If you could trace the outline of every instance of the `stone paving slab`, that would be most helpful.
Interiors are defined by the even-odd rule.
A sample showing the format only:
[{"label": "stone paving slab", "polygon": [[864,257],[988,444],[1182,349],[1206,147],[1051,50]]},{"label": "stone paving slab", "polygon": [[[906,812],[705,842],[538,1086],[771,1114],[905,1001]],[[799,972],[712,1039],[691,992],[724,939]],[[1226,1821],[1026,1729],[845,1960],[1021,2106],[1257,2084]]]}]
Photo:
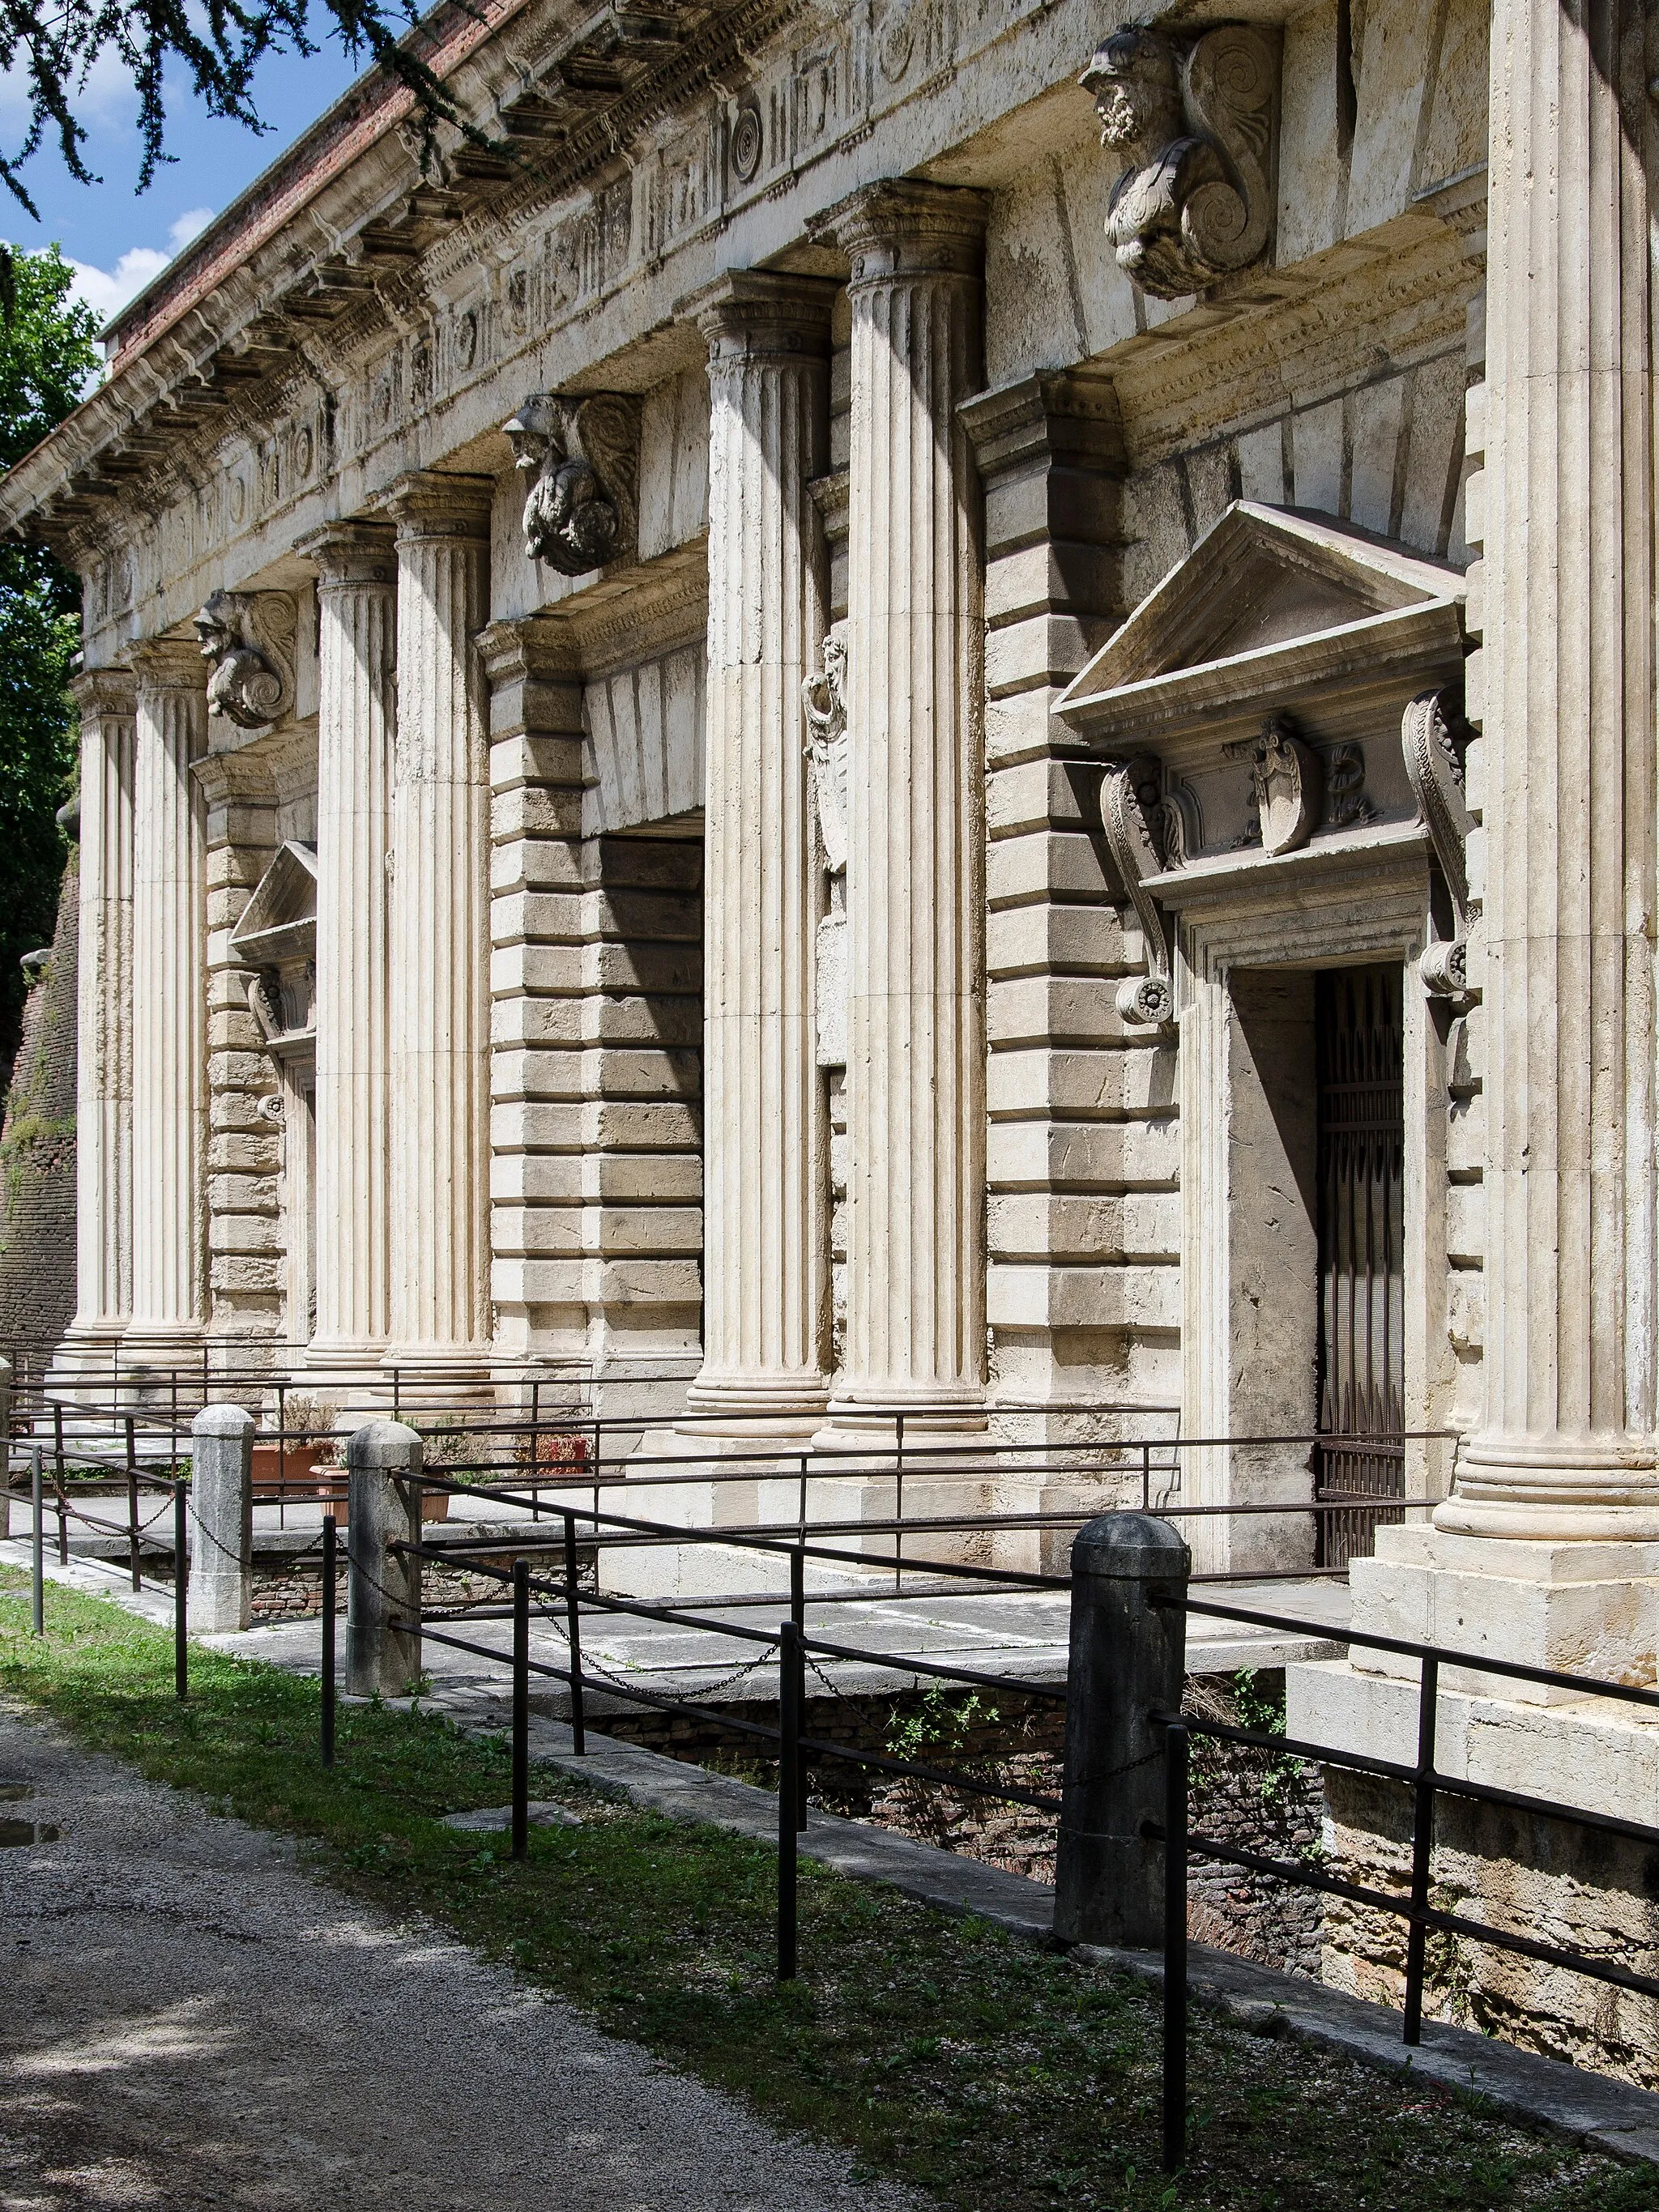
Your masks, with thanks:
[{"label": "stone paving slab", "polygon": [[35,2212],[164,2206],[171,2212],[312,2212],[318,2204],[349,2203],[356,2212],[903,2212],[923,2201],[899,2187],[852,2180],[848,2157],[778,2136],[736,2102],[594,2029],[580,2014],[425,1925],[399,1927],[308,1877],[291,1842],[208,1814],[188,1797],[68,1744],[45,1723],[0,1711],[0,1772],[33,1780],[33,1811],[62,1826],[61,1841],[7,1853],[0,1872],[0,1937],[7,1965],[0,2008],[0,2206]]}]

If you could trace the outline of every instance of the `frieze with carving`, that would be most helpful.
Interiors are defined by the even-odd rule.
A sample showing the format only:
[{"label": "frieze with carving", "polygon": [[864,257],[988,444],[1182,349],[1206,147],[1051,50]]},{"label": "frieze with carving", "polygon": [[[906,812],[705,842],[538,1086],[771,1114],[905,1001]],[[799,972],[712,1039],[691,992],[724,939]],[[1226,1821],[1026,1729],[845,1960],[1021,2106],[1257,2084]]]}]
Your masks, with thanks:
[{"label": "frieze with carving", "polygon": [[1182,818],[1166,811],[1161,765],[1154,756],[1142,754],[1108,764],[1101,784],[1099,805],[1103,835],[1124,895],[1136,914],[1146,949],[1147,973],[1121,982],[1115,996],[1116,1011],[1126,1024],[1164,1029],[1174,1021],[1174,998],[1170,937],[1160,907],[1147,886],[1147,878],[1162,873],[1173,859],[1165,842],[1166,823]]},{"label": "frieze with carving", "polygon": [[1110,196],[1105,228],[1118,262],[1138,288],[1158,297],[1177,298],[1200,292],[1255,264],[1266,252],[1273,216],[1272,179],[1279,100],[1279,33],[1254,25],[1224,25],[1188,40],[1146,24],[1130,24],[1112,33],[1097,50],[1080,82],[1094,98],[1103,143],[1125,165]]},{"label": "frieze with carving", "polygon": [[248,730],[268,726],[283,720],[293,706],[295,682],[295,613],[292,599],[283,592],[238,593],[222,590],[213,593],[194,618],[203,658],[211,665],[206,691],[210,712]]},{"label": "frieze with carving", "polygon": [[534,394],[504,427],[515,456],[515,466],[530,479],[522,517],[526,556],[574,577],[628,556],[635,540],[639,407],[636,398],[611,393],[579,398],[558,394]]},{"label": "frieze with carving", "polygon": [[1419,973],[1428,994],[1462,1010],[1474,1001],[1467,980],[1468,935],[1480,912],[1480,902],[1470,894],[1467,862],[1468,838],[1474,823],[1467,803],[1465,757],[1472,734],[1455,694],[1445,687],[1423,691],[1411,701],[1402,719],[1402,743],[1406,769],[1421,820],[1427,829],[1449,904],[1449,916],[1430,915],[1431,937],[1419,961]]}]

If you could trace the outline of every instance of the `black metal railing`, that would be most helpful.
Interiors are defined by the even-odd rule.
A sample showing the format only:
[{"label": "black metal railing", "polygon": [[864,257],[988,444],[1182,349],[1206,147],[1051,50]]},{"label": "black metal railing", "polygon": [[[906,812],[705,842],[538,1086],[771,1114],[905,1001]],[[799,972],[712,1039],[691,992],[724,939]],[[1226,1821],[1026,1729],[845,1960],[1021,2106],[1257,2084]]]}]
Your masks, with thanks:
[{"label": "black metal railing", "polygon": [[[1164,1735],[1166,1818],[1156,1834],[1164,1850],[1165,1915],[1164,1953],[1164,2137],[1165,2171],[1175,2172],[1186,2161],[1187,1893],[1188,1861],[1200,1856],[1403,1919],[1408,1927],[1401,2038],[1408,2047],[1420,2044],[1428,1936],[1436,1933],[1465,1939],[1646,1996],[1659,1998],[1659,1977],[1437,1907],[1430,1903],[1437,1802],[1450,1796],[1657,1847],[1659,1827],[1445,1772],[1437,1764],[1441,1669],[1446,1668],[1659,1711],[1659,1690],[1345,1627],[1340,1641],[1418,1662],[1416,1757],[1411,1764],[1231,1723],[1188,1711],[1152,1714]],[[1250,1850],[1188,1826],[1187,1780],[1189,1738],[1200,1735],[1400,1784],[1413,1792],[1410,1883],[1403,1895],[1345,1879],[1308,1863]],[[1213,1598],[1156,1594],[1149,1603],[1253,1627],[1307,1634],[1310,1623]]]}]

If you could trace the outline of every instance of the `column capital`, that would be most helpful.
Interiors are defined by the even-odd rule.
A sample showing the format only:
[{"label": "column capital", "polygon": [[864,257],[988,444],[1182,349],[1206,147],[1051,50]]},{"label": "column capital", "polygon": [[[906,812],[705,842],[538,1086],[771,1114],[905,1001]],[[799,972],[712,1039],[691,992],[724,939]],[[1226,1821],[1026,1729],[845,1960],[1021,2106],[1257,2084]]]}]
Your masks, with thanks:
[{"label": "column capital", "polygon": [[708,348],[711,368],[724,357],[740,359],[775,356],[824,356],[830,346],[830,320],[838,288],[833,281],[762,270],[730,270],[676,304],[676,319],[695,321]]},{"label": "column capital", "polygon": [[135,642],[129,649],[137,696],[169,690],[200,694],[205,700],[208,674],[202,647],[198,641],[164,636]]},{"label": "column capital", "polygon": [[557,616],[541,614],[491,623],[476,635],[475,641],[489,683],[494,687],[524,679],[555,680],[580,678],[580,660],[568,624]]},{"label": "column capital", "polygon": [[343,518],[324,525],[294,542],[293,552],[318,568],[319,590],[380,585],[391,588],[396,581],[395,535],[388,524],[367,518]]},{"label": "column capital", "polygon": [[861,187],[810,222],[808,234],[817,244],[833,244],[847,254],[851,264],[850,288],[910,276],[951,275],[977,277],[981,274],[984,235],[989,212],[989,196],[975,190],[944,187],[915,179],[890,178]]},{"label": "column capital", "polygon": [[410,473],[396,482],[384,496],[384,508],[396,525],[398,542],[434,538],[488,538],[494,483],[489,477],[423,471]]},{"label": "column capital", "polygon": [[132,670],[107,666],[87,669],[73,679],[69,686],[84,723],[93,719],[131,720],[136,713],[136,683]]}]

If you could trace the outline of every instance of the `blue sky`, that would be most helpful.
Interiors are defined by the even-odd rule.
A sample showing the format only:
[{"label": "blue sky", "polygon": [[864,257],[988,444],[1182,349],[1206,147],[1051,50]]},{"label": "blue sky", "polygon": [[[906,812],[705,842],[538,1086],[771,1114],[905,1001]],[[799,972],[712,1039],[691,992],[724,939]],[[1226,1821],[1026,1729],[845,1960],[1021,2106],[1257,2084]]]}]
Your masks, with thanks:
[{"label": "blue sky", "polygon": [[[38,223],[0,186],[0,237],[33,250],[56,241],[77,270],[77,289],[102,319],[115,313],[340,94],[358,71],[337,40],[317,38],[321,52],[311,59],[285,54],[267,58],[255,79],[254,102],[270,130],[262,137],[234,122],[210,119],[191,95],[187,75],[169,82],[166,149],[176,160],[159,166],[149,190],[137,192],[141,149],[136,125],[138,102],[129,76],[106,55],[94,66],[77,107],[88,135],[82,158],[102,182],[83,186],[70,177],[53,142],[44,143],[22,173],[42,219]],[[27,107],[19,78],[0,75],[0,146],[13,151],[25,133]]]}]

